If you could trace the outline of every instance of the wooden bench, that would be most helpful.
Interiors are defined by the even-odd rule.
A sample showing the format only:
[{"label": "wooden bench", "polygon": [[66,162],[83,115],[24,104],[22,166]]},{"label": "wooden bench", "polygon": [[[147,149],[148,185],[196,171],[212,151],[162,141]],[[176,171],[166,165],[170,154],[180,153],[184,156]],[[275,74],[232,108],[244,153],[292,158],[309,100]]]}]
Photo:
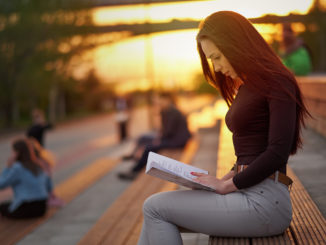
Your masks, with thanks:
[{"label": "wooden bench", "polygon": [[[155,193],[163,191],[175,190],[179,187],[176,185],[142,173],[107,210],[98,221],[82,239],[78,244],[81,245],[111,244],[118,245],[122,244],[127,245],[136,244],[141,230],[143,218],[142,209],[143,204],[146,198]],[[185,163],[190,163],[198,147],[198,139],[195,137],[190,140],[182,151],[176,150],[160,152],[162,154],[181,161]]]},{"label": "wooden bench", "polygon": [[[250,245],[274,244],[285,245],[313,245],[317,244],[324,245],[326,244],[326,224],[325,219],[309,195],[300,181],[291,169],[288,166],[288,174],[294,182],[290,193],[293,207],[293,219],[289,228],[282,234],[278,236],[259,238],[233,238],[215,237],[211,236],[209,239],[209,245],[225,245],[229,244]],[[218,154],[217,177],[221,177],[230,170],[234,160],[234,154],[232,145],[231,134],[226,129],[224,123],[221,129],[220,138],[221,136]]]},{"label": "wooden bench", "polygon": [[[119,161],[116,159],[101,158],[96,161],[83,169],[65,181],[59,184],[55,189],[55,193],[63,199],[67,204],[98,180],[103,177],[112,169],[116,166]],[[54,215],[58,209],[56,208],[50,208],[44,217],[35,219],[25,220],[14,220],[2,218],[0,220],[0,245],[9,245],[14,244],[20,240],[26,235],[34,229],[43,223]]]}]

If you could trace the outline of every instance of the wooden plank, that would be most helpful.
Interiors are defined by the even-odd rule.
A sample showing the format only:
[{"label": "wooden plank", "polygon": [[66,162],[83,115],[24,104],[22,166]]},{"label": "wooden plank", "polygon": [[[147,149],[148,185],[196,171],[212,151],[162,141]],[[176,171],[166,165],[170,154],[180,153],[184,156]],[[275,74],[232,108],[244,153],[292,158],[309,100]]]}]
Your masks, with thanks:
[{"label": "wooden plank", "polygon": [[251,240],[251,245],[258,245],[269,244],[288,245],[295,245],[295,243],[291,233],[289,229],[287,229],[282,235],[276,236],[267,237],[253,238]]},{"label": "wooden plank", "polygon": [[109,232],[114,226],[121,216],[123,216],[125,211],[133,204],[133,200],[137,199],[139,194],[144,189],[150,184],[150,178],[142,178],[147,177],[143,172],[120,196],[107,210],[97,222],[81,240],[78,244],[83,245],[96,244],[100,244],[104,238],[107,232]]},{"label": "wooden plank", "polygon": [[142,207],[145,199],[155,193],[162,187],[164,183],[162,180],[149,176],[144,176],[144,178],[151,178],[150,184],[144,189],[142,193],[140,193],[134,201],[129,207],[113,228],[105,235],[105,239],[103,240],[102,244],[124,244],[132,232],[132,228],[136,225],[136,223],[141,216],[142,218]]},{"label": "wooden plank", "polygon": [[233,146],[232,138],[232,134],[227,127],[225,122],[223,119],[221,122],[219,137],[217,155],[217,167],[216,174],[217,178],[221,178],[230,171],[230,170],[236,161],[236,159]]},{"label": "wooden plank", "polygon": [[250,240],[247,238],[234,238],[218,237],[210,236],[209,241],[209,245],[243,245],[251,245]]},{"label": "wooden plank", "polygon": [[137,243],[141,232],[143,220],[143,216],[141,216],[138,220],[135,226],[133,227],[132,232],[128,238],[124,245],[136,245]]},{"label": "wooden plank", "polygon": [[[138,201],[140,201],[141,205],[140,207],[135,207],[139,205],[133,205],[133,210],[127,210],[132,214],[124,216],[129,218],[124,222],[120,222],[119,227],[120,227],[119,234],[126,234],[123,236],[116,236],[117,232],[114,230],[118,230],[118,228],[114,229],[110,232],[114,235],[109,237],[111,238],[105,240],[104,244],[123,244],[128,243],[135,244],[137,241],[140,234],[143,218],[142,220],[142,215],[141,208],[142,210],[142,205],[145,199],[141,200],[138,196]],[[194,156],[198,148],[198,138],[194,137],[189,141],[180,155],[180,151],[169,150],[162,152],[162,154],[175,159],[179,159],[182,162],[189,164]],[[160,181],[161,185],[159,188],[155,187],[154,190],[155,190],[152,194],[156,192],[176,190],[179,187],[175,184],[170,182]],[[132,222],[130,219],[131,215],[135,216],[136,213],[139,213],[140,217],[137,217],[136,222],[132,229],[127,228],[131,226],[127,224]],[[152,179],[151,186],[153,181],[158,179]],[[139,218],[141,222],[139,225]]]},{"label": "wooden plank", "polygon": [[[136,244],[141,230],[143,218],[142,211],[142,207],[143,203],[147,197],[157,192],[172,190],[176,189],[177,185],[142,173],[129,187],[108,209],[102,216],[100,219],[82,239],[78,244],[80,245],[97,244]],[[179,150],[166,150],[161,152],[162,155],[177,159],[186,163],[190,162],[198,148],[198,138],[192,138],[185,147],[182,152]]]},{"label": "wooden plank", "polygon": [[[104,176],[118,163],[118,159],[111,159],[103,158],[96,161],[83,169],[65,181],[60,184],[55,188],[55,192],[67,203],[74,199],[74,198],[93,184],[98,180]],[[5,245],[14,244],[23,238],[27,234],[33,230],[38,226],[43,223],[50,218],[57,212],[57,208],[52,208],[47,211],[44,217],[36,219],[26,220],[18,220],[0,219],[0,237],[1,245]]]},{"label": "wooden plank", "polygon": [[288,172],[289,176],[295,181],[292,188],[291,195],[293,206],[293,221],[291,225],[291,230],[296,240],[297,244],[326,244],[326,223],[325,219],[321,213],[318,208],[309,195],[300,181],[291,169],[289,167]]}]

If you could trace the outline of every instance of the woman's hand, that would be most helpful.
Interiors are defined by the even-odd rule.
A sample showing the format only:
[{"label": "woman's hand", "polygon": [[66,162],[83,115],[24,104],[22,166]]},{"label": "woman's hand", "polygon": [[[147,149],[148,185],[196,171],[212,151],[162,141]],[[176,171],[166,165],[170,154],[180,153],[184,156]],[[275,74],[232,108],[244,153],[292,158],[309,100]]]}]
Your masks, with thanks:
[{"label": "woman's hand", "polygon": [[201,173],[195,172],[191,172],[192,175],[198,177],[193,180],[199,183],[206,185],[216,190],[214,191],[219,194],[225,194],[236,191],[237,189],[233,182],[232,178],[230,178],[226,180],[217,179],[216,177],[209,175]]}]

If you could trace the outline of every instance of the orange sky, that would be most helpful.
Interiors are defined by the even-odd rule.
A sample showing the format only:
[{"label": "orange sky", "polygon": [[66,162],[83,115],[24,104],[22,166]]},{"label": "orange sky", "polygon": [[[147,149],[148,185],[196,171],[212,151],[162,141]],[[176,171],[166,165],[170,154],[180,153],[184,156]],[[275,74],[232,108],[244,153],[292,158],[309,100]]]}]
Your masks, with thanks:
[{"label": "orange sky", "polygon": [[94,9],[94,22],[98,25],[111,25],[125,23],[143,23],[147,20],[154,22],[164,22],[169,21],[174,18],[181,19],[193,19],[200,20],[214,12],[222,10],[233,10],[243,15],[248,18],[261,16],[267,14],[287,15],[291,12],[293,13],[306,14],[314,0],[232,0],[217,0],[215,1],[194,1],[175,3],[165,3],[151,4],[149,7],[145,5],[134,5],[115,7],[103,7]]},{"label": "orange sky", "polygon": [[[136,89],[141,89],[145,90],[152,87],[162,86],[177,89],[182,88],[191,89],[195,86],[194,79],[194,75],[201,72],[200,63],[196,48],[195,36],[197,31],[193,30],[163,32],[149,35],[143,35],[127,38],[115,43],[107,45],[101,45],[86,54],[91,60],[100,79],[104,82],[110,82],[118,85],[117,90],[121,92],[127,92]],[[310,8],[313,0],[267,0],[219,0],[215,1],[194,1],[178,3],[151,4],[150,8],[143,5],[115,7],[105,7],[94,9],[94,22],[98,25],[106,25],[138,23],[143,23],[148,20],[155,22],[164,22],[172,20],[173,18],[182,19],[193,19],[200,20],[213,12],[220,10],[232,10],[240,13],[247,17],[258,17],[268,13],[282,15],[288,15],[290,12],[295,13],[306,14]],[[262,33],[266,39],[274,38],[278,31],[274,28],[279,28],[279,26],[267,25],[260,25],[255,27]],[[295,27],[300,31],[304,31],[304,26],[299,24]],[[80,67],[78,72],[83,72],[84,68]]]}]

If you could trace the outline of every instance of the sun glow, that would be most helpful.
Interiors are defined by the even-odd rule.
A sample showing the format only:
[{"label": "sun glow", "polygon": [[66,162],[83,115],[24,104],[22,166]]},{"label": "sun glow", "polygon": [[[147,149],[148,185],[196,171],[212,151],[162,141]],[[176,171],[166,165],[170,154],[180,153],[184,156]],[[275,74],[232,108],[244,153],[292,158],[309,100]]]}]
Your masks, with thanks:
[{"label": "sun glow", "polygon": [[276,0],[272,1],[256,0],[231,0],[218,0],[216,1],[193,1],[177,3],[161,3],[146,5],[145,4],[114,7],[102,7],[94,9],[93,20],[96,25],[132,24],[149,22],[153,23],[168,22],[174,19],[185,20],[189,19],[196,20],[200,20],[214,12],[224,10],[230,10],[238,12],[248,18],[259,17],[267,14],[286,15],[290,13],[306,14],[310,8],[314,0],[299,1],[297,0]]},{"label": "sun glow", "polygon": [[199,58],[197,54],[195,37],[196,35],[196,30],[185,30],[183,31],[173,31],[150,35],[144,35],[133,37],[115,44],[100,47],[95,50],[94,60],[97,73],[103,81],[111,82],[117,86],[116,89],[126,92],[138,88],[144,90],[155,87],[169,89],[179,88],[192,89],[195,85],[193,82],[193,72],[200,72],[200,67]]},{"label": "sun glow", "polygon": [[[135,36],[130,32],[128,37],[106,45],[101,45],[93,50],[93,62],[96,72],[101,80],[112,84],[116,91],[126,93],[138,89],[142,90],[155,89],[193,89],[196,84],[194,80],[195,75],[201,72],[200,61],[197,52],[195,38],[197,29],[155,33]],[[307,14],[313,3],[313,0],[300,1],[296,0],[276,0],[272,1],[262,0],[219,0],[215,1],[192,1],[176,3],[158,3],[111,7],[94,8],[93,17],[94,24],[99,26],[125,24],[160,23],[169,22],[174,19],[181,20],[201,20],[212,13],[221,10],[230,10],[238,12],[248,18],[262,16],[266,14],[286,15],[290,13]],[[280,40],[281,24],[254,24],[257,29],[269,43]],[[293,27],[296,32],[303,32],[307,28],[313,28],[300,23],[294,23]]]}]

